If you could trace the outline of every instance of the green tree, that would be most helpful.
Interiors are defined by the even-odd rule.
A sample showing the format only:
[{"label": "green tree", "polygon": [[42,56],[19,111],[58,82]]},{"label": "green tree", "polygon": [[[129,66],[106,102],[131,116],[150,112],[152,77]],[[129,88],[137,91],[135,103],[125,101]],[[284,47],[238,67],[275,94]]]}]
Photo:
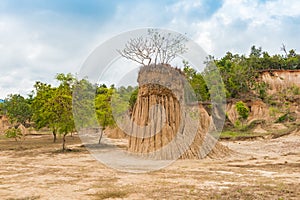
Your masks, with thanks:
[{"label": "green tree", "polygon": [[236,109],[238,113],[241,120],[243,121],[247,119],[249,115],[249,108],[243,103],[245,102],[239,101],[235,104],[236,108]]},{"label": "green tree", "polygon": [[0,115],[4,115],[5,114],[4,109],[4,103],[1,103],[0,101]]},{"label": "green tree", "polygon": [[226,56],[225,56],[219,60],[215,61],[216,64],[219,70],[226,89],[226,96],[230,98],[236,98],[244,95],[248,95],[251,90],[251,86],[255,79],[255,71],[253,68],[253,63],[251,62],[256,62],[257,58],[257,57],[253,56],[257,54],[257,53],[252,56],[251,60],[247,60],[245,56],[234,55],[229,52],[227,52]]},{"label": "green tree", "polygon": [[222,79],[222,77],[220,77],[220,73],[222,76],[220,69],[218,69],[215,63],[216,63],[216,61],[213,56],[209,56],[207,59],[207,61],[205,63],[206,66],[202,74],[206,84],[209,91],[209,98],[215,102],[219,102],[219,103],[223,102],[226,97],[227,92],[226,88]]},{"label": "green tree", "polygon": [[114,90],[113,88],[108,88],[101,86],[97,89],[97,94],[95,100],[95,105],[97,117],[98,121],[100,125],[103,129],[104,130],[107,126],[114,125],[114,122],[112,114],[111,101]]},{"label": "green tree", "polygon": [[26,122],[30,122],[32,115],[32,111],[31,106],[28,101],[28,100],[19,94],[13,94],[15,95],[10,94],[5,100],[4,105],[3,103],[3,108],[6,114],[9,118],[12,123],[21,124],[26,125]]},{"label": "green tree", "polygon": [[115,90],[113,98],[115,101],[113,102],[116,108],[119,109],[120,112],[123,112],[129,110],[131,111],[132,110],[137,99],[138,91],[138,87],[128,86],[129,87],[121,86]]},{"label": "green tree", "polygon": [[109,89],[104,85],[100,85],[97,89],[96,93],[95,102],[95,108],[98,121],[101,127],[101,132],[99,142],[101,141],[102,134],[105,129],[109,126],[114,127],[117,120],[120,122],[123,120],[124,114],[129,114],[131,110],[132,110],[136,100],[138,92],[138,87],[127,86],[129,87],[122,86],[116,89],[113,84]]},{"label": "green tree", "polygon": [[65,145],[66,139],[66,135],[74,131],[75,127],[72,110],[72,92],[73,86],[76,80],[71,74],[59,74],[55,77],[60,83],[58,87],[51,87],[51,85],[46,84],[38,82],[35,85],[36,92],[36,96],[33,100],[34,110],[34,120],[36,123],[37,128],[48,127],[51,129],[54,137],[54,142],[56,139],[56,134],[62,134],[63,136],[62,148],[64,152],[66,148]]},{"label": "green tree", "polygon": [[189,83],[192,88],[193,89],[198,101],[205,101],[209,99],[209,93],[208,88],[204,79],[201,73],[192,68],[187,61],[183,61],[184,67],[183,71]]},{"label": "green tree", "polygon": [[300,55],[297,55],[295,50],[293,49],[291,49],[288,54],[286,60],[286,65],[287,69],[300,69]]},{"label": "green tree", "polygon": [[56,88],[53,88],[51,85],[39,82],[37,82],[34,86],[36,94],[34,98],[32,103],[33,107],[33,120],[35,124],[35,126],[38,130],[44,127],[47,127],[51,129],[53,136],[53,142],[56,142],[59,118],[58,113],[53,106],[55,104],[54,99]]},{"label": "green tree", "polygon": [[53,102],[52,100],[53,105],[52,105],[57,117],[59,117],[59,122],[58,120],[57,127],[58,133],[63,135],[62,150],[65,151],[66,135],[75,131],[75,125],[73,117],[72,108],[72,91],[74,84],[77,80],[70,74],[57,74],[56,78],[60,83],[60,85],[56,89],[53,98],[52,96]]},{"label": "green tree", "polygon": [[73,93],[73,111],[74,115],[76,118],[74,120],[78,131],[83,128],[96,127],[98,124],[97,120],[95,120],[95,98],[96,94],[95,93],[97,86],[92,84],[86,79],[81,79],[83,80],[78,80],[74,86]]},{"label": "green tree", "polygon": [[129,100],[130,111],[132,111],[136,102],[138,95],[138,90],[139,92],[138,87],[135,87],[131,93]]},{"label": "green tree", "polygon": [[262,54],[262,48],[261,47],[257,48],[256,47],[254,44],[251,48],[251,51],[249,57],[254,57],[259,58]]},{"label": "green tree", "polygon": [[106,128],[106,127],[115,125],[115,123],[112,112],[111,102],[112,96],[115,90],[114,87],[108,88],[104,85],[99,85],[101,86],[97,88],[95,100],[95,104],[96,114],[98,122],[100,125],[101,135],[100,133],[99,143],[100,143],[102,136],[103,132]]}]

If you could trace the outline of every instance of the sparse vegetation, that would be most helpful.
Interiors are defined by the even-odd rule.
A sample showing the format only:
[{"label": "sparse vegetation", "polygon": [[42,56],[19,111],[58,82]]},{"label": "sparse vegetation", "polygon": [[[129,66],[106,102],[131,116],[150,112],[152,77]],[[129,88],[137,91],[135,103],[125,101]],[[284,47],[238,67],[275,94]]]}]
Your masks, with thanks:
[{"label": "sparse vegetation", "polygon": [[296,121],[296,116],[289,112],[288,112],[284,114],[278,118],[275,122],[276,123],[291,122]]},{"label": "sparse vegetation", "polygon": [[[284,69],[300,69],[300,57],[292,50],[284,56],[278,55],[270,56],[259,48],[252,46],[250,56],[234,55],[229,52],[221,59],[210,58],[216,65],[220,72],[225,85],[224,91],[227,97],[241,100],[234,104],[239,117],[235,123],[236,127],[232,126],[221,133],[220,139],[234,141],[221,141],[239,153],[228,160],[205,160],[201,162],[190,160],[183,162],[179,161],[167,169],[140,175],[117,172],[97,163],[88,156],[86,150],[82,146],[77,134],[71,139],[68,133],[76,132],[72,111],[72,99],[75,85],[86,88],[88,92],[95,91],[87,94],[96,97],[91,101],[81,101],[85,109],[96,108],[87,112],[95,112],[98,122],[103,130],[109,126],[115,126],[114,114],[132,111],[136,102],[139,88],[130,86],[117,88],[113,85],[93,85],[86,80],[77,80],[72,74],[58,74],[56,78],[58,82],[58,87],[45,83],[36,82],[34,93],[26,99],[19,94],[9,95],[0,107],[0,112],[8,116],[14,126],[6,130],[4,135],[0,136],[1,167],[1,174],[4,178],[0,180],[1,185],[0,192],[8,196],[7,199],[42,199],[54,191],[61,195],[71,192],[83,199],[90,197],[97,199],[123,198],[152,199],[167,199],[171,198],[180,199],[233,199],[296,199],[300,194],[298,188],[298,178],[291,176],[299,172],[299,156],[297,136],[289,133],[299,132],[299,123],[296,115],[291,110],[300,94],[300,87],[294,86],[273,95],[267,95],[268,85],[265,83],[257,83],[259,70]],[[253,121],[249,124],[245,123],[249,117],[250,112],[246,102],[252,98],[258,98],[271,105],[268,109],[273,121],[279,123],[284,123],[284,128],[280,130],[269,128],[265,121]],[[215,93],[211,92],[205,81],[207,74],[196,72],[185,60],[183,71],[195,93],[198,101],[209,102]],[[168,63],[172,60],[174,52],[167,52],[165,57],[159,58],[158,50],[148,50],[148,40],[132,40],[132,45],[143,44],[148,53],[134,56],[142,56],[138,63],[145,65],[160,63]],[[20,124],[36,128],[38,132],[29,136],[27,141],[23,141],[24,136],[19,128],[15,128]],[[168,40],[162,39],[161,35],[153,32],[150,37],[163,43]],[[265,133],[253,133],[253,129],[258,125],[267,129]],[[184,46],[175,42],[172,46],[180,52],[184,52]],[[21,150],[13,145],[22,140],[24,146]],[[13,198],[21,194],[20,189],[27,192],[24,198]],[[267,145],[256,138],[270,138]],[[62,154],[61,144],[51,142],[52,135],[54,141],[62,142],[62,149],[68,154]],[[66,149],[66,138],[69,143],[71,149]],[[218,85],[210,89],[216,91],[220,89]],[[293,139],[279,138],[288,135]],[[212,105],[207,105],[208,110],[212,109]],[[123,54],[130,53],[128,48]],[[211,75],[210,80],[216,80]],[[36,191],[29,190],[36,187]],[[82,127],[90,124],[81,124]],[[168,41],[173,40],[171,36]],[[46,191],[46,194],[39,194]]]},{"label": "sparse vegetation", "polygon": [[123,198],[127,197],[130,192],[131,191],[125,191],[124,189],[118,188],[116,189],[112,188],[98,193],[96,194],[96,198],[97,200],[101,200],[115,198]]},{"label": "sparse vegetation", "polygon": [[12,128],[8,128],[5,132],[5,136],[8,138],[12,138],[15,139],[16,142],[24,140],[24,135],[22,133],[20,128],[10,127]]}]

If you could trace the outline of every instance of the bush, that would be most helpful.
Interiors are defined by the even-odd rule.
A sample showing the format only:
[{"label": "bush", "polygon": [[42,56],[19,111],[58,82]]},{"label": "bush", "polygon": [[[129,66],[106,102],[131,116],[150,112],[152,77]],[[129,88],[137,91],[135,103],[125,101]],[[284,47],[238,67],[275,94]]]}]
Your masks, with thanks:
[{"label": "bush", "polygon": [[242,128],[240,120],[236,120],[234,125],[235,127],[240,129],[241,128]]},{"label": "bush", "polygon": [[240,101],[235,104],[236,108],[237,111],[239,115],[242,120],[246,120],[248,118],[249,114],[249,108],[241,101]]},{"label": "bush", "polygon": [[21,129],[17,128],[13,128],[15,127],[11,128],[10,128],[5,131],[5,136],[8,138],[13,138],[17,141],[22,139],[23,136],[22,133]]},{"label": "bush", "polygon": [[279,117],[275,122],[276,123],[281,123],[289,121],[296,121],[296,117],[291,114],[293,113],[285,113],[285,114]]}]

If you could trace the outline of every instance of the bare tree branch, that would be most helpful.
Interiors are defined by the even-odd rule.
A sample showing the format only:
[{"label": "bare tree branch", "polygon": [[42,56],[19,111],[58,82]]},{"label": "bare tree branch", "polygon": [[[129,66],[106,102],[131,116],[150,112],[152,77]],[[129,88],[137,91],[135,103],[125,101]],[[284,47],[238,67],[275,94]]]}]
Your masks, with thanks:
[{"label": "bare tree branch", "polygon": [[119,54],[125,58],[133,61],[145,66],[152,64],[168,64],[179,54],[184,54],[187,50],[185,43],[188,40],[183,36],[177,33],[176,35],[169,33],[160,32],[154,29],[148,29],[148,37],[141,37],[130,39],[123,50],[117,50]]}]

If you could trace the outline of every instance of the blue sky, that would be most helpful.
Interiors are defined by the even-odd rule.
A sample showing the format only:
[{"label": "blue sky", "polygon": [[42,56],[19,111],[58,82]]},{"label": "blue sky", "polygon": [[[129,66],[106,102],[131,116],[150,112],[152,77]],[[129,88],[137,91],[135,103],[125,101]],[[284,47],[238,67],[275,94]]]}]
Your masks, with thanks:
[{"label": "blue sky", "polygon": [[295,49],[300,53],[300,0],[225,0],[221,1],[195,0],[140,1],[134,0],[128,1],[80,0],[1,0],[0,5],[0,98],[5,98],[7,94],[14,93],[28,94],[36,80],[55,84],[54,77],[57,73],[78,72],[80,67],[91,51],[104,41],[121,32],[144,27],[154,27],[171,29],[183,33],[195,41],[209,54],[221,57],[228,51],[235,53],[248,54],[252,45],[260,46],[271,54],[280,53],[280,46],[284,43],[288,49]]}]

